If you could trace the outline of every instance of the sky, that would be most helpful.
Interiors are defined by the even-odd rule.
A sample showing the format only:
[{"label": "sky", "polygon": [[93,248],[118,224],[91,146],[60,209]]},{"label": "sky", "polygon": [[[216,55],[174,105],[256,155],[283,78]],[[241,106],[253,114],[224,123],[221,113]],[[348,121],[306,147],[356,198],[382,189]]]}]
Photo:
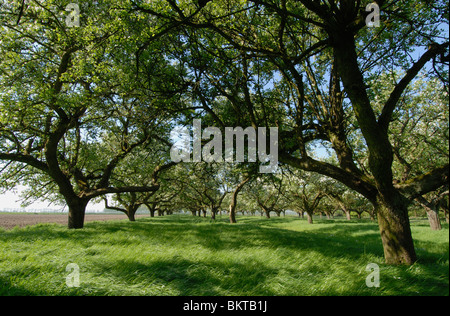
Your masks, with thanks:
[{"label": "sky", "polygon": [[[54,211],[63,211],[67,212],[67,208],[59,205],[49,205],[49,203],[45,201],[37,201],[30,206],[26,208],[21,208],[21,200],[20,193],[24,187],[22,186],[18,186],[15,191],[8,191],[2,194],[0,192],[0,211],[16,210],[21,209],[21,211],[36,212],[45,210]],[[104,208],[104,204],[95,204],[90,202],[87,207],[87,211],[102,211]]]}]

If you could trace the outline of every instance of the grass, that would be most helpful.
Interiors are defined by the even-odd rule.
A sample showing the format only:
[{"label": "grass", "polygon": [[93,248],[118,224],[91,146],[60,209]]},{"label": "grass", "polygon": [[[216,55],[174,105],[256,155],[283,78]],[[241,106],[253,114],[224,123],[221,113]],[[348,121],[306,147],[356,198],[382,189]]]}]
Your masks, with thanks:
[{"label": "grass", "polygon": [[[449,235],[447,223],[442,231],[431,231],[426,221],[412,221],[412,229],[419,261],[411,266],[389,266],[384,264],[383,253],[377,224],[369,221],[317,220],[312,226],[304,220],[292,217],[265,219],[257,217],[240,217],[237,224],[232,225],[221,220],[212,223],[209,219],[178,215],[139,219],[135,222],[121,221],[95,222],[86,223],[83,230],[68,230],[63,225],[45,224],[7,231],[0,229],[0,295],[253,295],[449,295]],[[66,266],[70,263],[76,263],[80,269],[80,287],[70,287],[66,286]],[[370,272],[365,271],[368,263],[377,263],[380,268],[380,286],[368,288],[365,281]]]}]

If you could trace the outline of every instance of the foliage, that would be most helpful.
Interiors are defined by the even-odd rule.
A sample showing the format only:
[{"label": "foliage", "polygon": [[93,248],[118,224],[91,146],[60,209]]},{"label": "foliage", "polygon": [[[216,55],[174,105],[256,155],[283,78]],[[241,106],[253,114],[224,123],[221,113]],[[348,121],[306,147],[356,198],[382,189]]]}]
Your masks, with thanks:
[{"label": "foliage", "polygon": [[[180,76],[181,67],[171,64],[159,43],[148,43],[147,48],[154,48],[154,54],[145,53],[146,61],[136,70],[135,53],[147,32],[134,33],[133,22],[125,26],[121,14],[125,8],[115,7],[108,1],[99,2],[96,8],[86,3],[80,9],[83,13],[83,26],[70,28],[57,17],[64,7],[60,1],[51,1],[42,5],[37,2],[28,3],[19,22],[15,25],[15,5],[2,5],[2,38],[1,53],[6,55],[1,62],[2,72],[0,82],[3,88],[0,95],[1,108],[0,121],[0,158],[5,161],[2,186],[9,188],[18,183],[30,185],[27,196],[36,197],[49,196],[51,200],[64,200],[78,219],[76,226],[81,226],[85,206],[89,200],[105,194],[135,191],[156,191],[155,182],[135,185],[128,176],[133,168],[133,156],[154,154],[145,150],[150,146],[163,146],[168,144],[168,132],[172,124],[165,108],[172,110],[178,106],[180,81],[175,78]],[[167,149],[162,153],[154,151],[159,157],[152,160],[161,163],[167,162]],[[143,76],[144,80],[135,80],[137,75]],[[161,85],[161,80],[165,80],[171,84]],[[151,143],[158,138],[159,144]],[[30,167],[38,170],[31,172]]]},{"label": "foliage", "polygon": [[[277,175],[261,177],[246,191],[254,195],[260,207],[277,212],[297,202],[311,214],[325,194],[342,203],[362,205],[368,200],[376,211],[387,262],[414,264],[416,257],[408,216],[408,208],[414,200],[445,194],[448,180],[448,64],[449,60],[448,11],[445,1],[376,1],[382,13],[380,28],[369,28],[364,21],[368,14],[362,1],[227,0],[223,1],[99,1],[81,4],[81,26],[71,27],[61,19],[66,1],[27,1],[1,2],[0,129],[1,188],[10,189],[18,183],[30,185],[27,197],[47,196],[51,201],[63,200],[69,207],[69,228],[82,228],[86,203],[106,194],[116,193],[115,201],[129,206],[150,201],[161,187],[160,172],[173,166],[168,160],[169,136],[172,127],[189,125],[192,119],[201,118],[205,124],[224,130],[226,126],[279,127],[279,166],[301,170],[298,181],[310,176],[314,184],[303,184],[301,194]],[[183,186],[175,205],[195,211],[210,208],[214,214],[224,200],[226,192],[231,192],[230,215],[234,216],[238,194],[256,175],[253,163],[229,164],[223,168],[210,164],[183,166],[171,173]],[[327,147],[332,157],[316,154],[318,146]],[[327,181],[332,192],[322,193],[321,181]],[[290,190],[298,200],[285,196]]]}]

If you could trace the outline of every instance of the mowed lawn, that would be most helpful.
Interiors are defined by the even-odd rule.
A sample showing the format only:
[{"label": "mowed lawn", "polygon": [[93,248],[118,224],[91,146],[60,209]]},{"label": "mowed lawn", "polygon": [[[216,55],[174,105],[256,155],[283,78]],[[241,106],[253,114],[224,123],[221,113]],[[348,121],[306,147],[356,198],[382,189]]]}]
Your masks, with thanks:
[{"label": "mowed lawn", "polygon": [[[377,224],[369,221],[323,220],[316,219],[314,225],[295,217],[265,219],[258,217],[238,217],[238,224],[228,224],[225,217],[212,223],[209,219],[180,215],[151,218],[141,218],[134,222],[126,221],[90,222],[81,230],[68,230],[65,226],[54,224],[44,224],[6,231],[0,229],[0,295],[287,295],[449,295],[449,233],[447,223],[442,231],[431,231],[426,221],[412,221],[412,230],[419,261],[412,266],[389,266],[384,264],[383,253]],[[366,279],[373,270],[366,270],[366,266],[371,263],[379,265],[379,287],[367,287]],[[74,267],[71,263],[79,267],[79,287],[73,286]]]}]

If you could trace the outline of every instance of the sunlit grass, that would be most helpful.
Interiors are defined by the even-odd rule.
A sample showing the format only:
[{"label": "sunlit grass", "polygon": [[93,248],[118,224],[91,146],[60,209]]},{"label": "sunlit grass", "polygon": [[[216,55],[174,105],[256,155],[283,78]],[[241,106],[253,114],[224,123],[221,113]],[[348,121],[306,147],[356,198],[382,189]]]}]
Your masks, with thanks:
[{"label": "sunlit grass", "polygon": [[[371,221],[317,220],[312,226],[305,221],[294,217],[264,219],[257,217],[238,217],[238,224],[232,225],[223,220],[212,222],[208,219],[174,215],[154,218],[140,218],[137,222],[119,221],[86,223],[83,230],[69,230],[60,225],[43,224],[9,231],[0,231],[0,295],[449,295],[449,243],[448,224],[440,231],[431,231],[425,221],[412,222],[412,229],[419,261],[411,267],[384,265],[383,253],[377,225]],[[369,273],[365,269],[368,263],[377,263],[380,268],[380,287],[367,288],[365,281]],[[66,266],[70,263],[76,263],[80,269],[80,287],[70,287],[66,286]]]}]

